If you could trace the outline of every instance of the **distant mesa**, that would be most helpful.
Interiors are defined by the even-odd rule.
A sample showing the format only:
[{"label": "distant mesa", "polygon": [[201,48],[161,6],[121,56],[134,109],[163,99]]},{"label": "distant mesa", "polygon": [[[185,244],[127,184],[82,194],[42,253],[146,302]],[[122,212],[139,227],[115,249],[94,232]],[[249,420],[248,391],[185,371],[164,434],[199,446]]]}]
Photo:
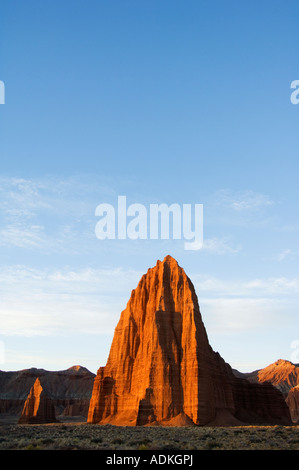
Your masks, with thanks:
[{"label": "distant mesa", "polygon": [[56,422],[55,410],[53,402],[48,396],[41,385],[39,378],[37,378],[34,383],[30,391],[23,408],[22,414],[18,422],[20,424],[40,424],[51,423]]},{"label": "distant mesa", "polygon": [[37,378],[39,379],[41,385],[54,404],[57,420],[61,417],[77,417],[81,416],[83,420],[86,420],[93,386],[94,374],[84,367],[76,365],[65,370],[53,371],[48,371],[44,369],[31,368],[18,371],[0,371],[0,415],[20,416],[24,407],[25,402]]},{"label": "distant mesa", "polygon": [[269,382],[283,394],[291,414],[292,421],[295,423],[299,422],[299,364],[294,364],[287,360],[280,359],[264,368],[247,374],[237,373],[241,376],[253,383],[262,383]]},{"label": "distant mesa", "polygon": [[94,380],[88,415],[88,423],[124,425],[173,425],[178,426],[191,425],[278,424],[291,425],[290,414],[282,393],[270,383],[251,383],[245,378],[236,376],[229,365],[211,348],[202,319],[194,286],[176,260],[170,256],[166,256],[163,261],[158,260],[156,266],[150,269],[142,276],[137,287],[133,291],[125,309],[121,314],[115,330],[108,359],[105,367],[100,367]]},{"label": "distant mesa", "polygon": [[288,393],[292,387],[299,385],[299,365],[291,362],[287,360],[280,359],[262,369],[249,373],[240,374],[251,382],[257,382],[262,383],[269,382],[282,392],[281,393],[287,398]]}]

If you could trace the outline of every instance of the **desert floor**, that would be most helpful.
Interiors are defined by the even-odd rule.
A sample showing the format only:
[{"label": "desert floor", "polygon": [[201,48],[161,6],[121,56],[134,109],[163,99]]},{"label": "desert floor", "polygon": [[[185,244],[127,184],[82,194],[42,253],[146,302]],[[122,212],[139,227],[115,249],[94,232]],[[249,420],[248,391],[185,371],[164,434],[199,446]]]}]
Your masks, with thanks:
[{"label": "desert floor", "polygon": [[64,421],[57,424],[37,425],[18,425],[16,421],[2,415],[0,422],[0,450],[131,450],[155,450],[159,451],[170,450],[299,450],[299,426],[254,426],[222,427],[123,427],[107,425],[86,424],[81,418],[68,420],[64,417]]}]

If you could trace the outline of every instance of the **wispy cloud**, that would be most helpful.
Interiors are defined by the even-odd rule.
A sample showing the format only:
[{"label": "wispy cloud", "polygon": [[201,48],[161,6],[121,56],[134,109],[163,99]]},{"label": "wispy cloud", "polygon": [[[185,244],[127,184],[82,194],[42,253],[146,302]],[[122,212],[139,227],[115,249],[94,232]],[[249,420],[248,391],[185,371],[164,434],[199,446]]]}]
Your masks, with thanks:
[{"label": "wispy cloud", "polygon": [[192,274],[192,279],[198,292],[206,296],[208,294],[217,297],[230,297],[259,298],[267,296],[273,296],[273,298],[280,296],[298,296],[299,292],[299,278],[274,277],[272,278],[258,278],[246,280],[242,279],[222,279],[210,276],[204,276],[196,274]]},{"label": "wispy cloud", "polygon": [[247,191],[236,195],[235,200],[231,199],[229,203],[234,210],[239,212],[244,211],[253,211],[273,205],[274,203],[267,195],[256,193],[252,191]]},{"label": "wispy cloud", "polygon": [[136,285],[142,273],[133,270],[113,269],[95,269],[67,270],[36,269],[23,266],[12,266],[2,270],[0,278],[0,294],[1,298],[0,313],[1,335],[43,336],[80,333],[93,334],[112,334],[121,311],[125,308],[129,293]]},{"label": "wispy cloud", "polygon": [[224,189],[216,192],[213,196],[214,201],[221,205],[232,209],[237,212],[244,212],[257,211],[268,207],[274,205],[274,201],[267,195],[260,193],[255,192],[251,190],[241,191],[236,192],[229,190],[224,190]]},{"label": "wispy cloud", "polygon": [[[0,277],[0,294],[1,298],[0,313],[1,334],[17,336],[47,336],[81,334],[107,334],[112,335],[120,314],[125,307],[131,292],[137,285],[142,273],[136,270],[126,270],[122,268],[108,269],[39,269],[22,266],[12,266],[2,270]],[[239,331],[248,331],[267,328],[270,322],[280,326],[298,305],[299,279],[278,278],[242,280],[228,280],[190,274],[198,296],[204,320],[211,332],[218,331],[233,334]]]},{"label": "wispy cloud", "polygon": [[254,331],[264,331],[275,325],[276,329],[281,327],[285,323],[282,314],[286,307],[286,303],[282,300],[278,302],[274,299],[256,298],[250,298],[246,297],[242,298],[207,298],[203,297],[200,302],[202,313],[204,317],[204,321],[210,334],[220,333],[223,335],[234,335],[242,332],[251,333]]},{"label": "wispy cloud", "polygon": [[232,247],[232,243],[228,238],[228,237],[221,238],[213,237],[215,238],[211,238],[204,240],[202,250],[203,252],[207,252],[211,254],[216,254],[220,255],[227,254],[238,253],[242,248],[240,244],[233,246]]},{"label": "wispy cloud", "polygon": [[214,223],[219,223],[223,226],[236,227],[247,227],[266,226],[272,223],[272,219],[273,215],[271,210],[277,205],[277,202],[272,199],[267,195],[249,190],[243,191],[235,191],[222,189],[209,196],[206,202],[206,208],[205,212],[206,216],[206,221]]},{"label": "wispy cloud", "polygon": [[88,243],[82,243],[83,239],[94,237],[94,210],[98,202],[95,198],[114,194],[113,186],[103,180],[100,184],[91,177],[72,177],[61,179],[51,177],[35,180],[0,176],[0,246],[60,252],[66,252],[82,250],[86,250]]},{"label": "wispy cloud", "polygon": [[[285,215],[287,212],[283,210],[283,202],[270,195],[250,190],[236,191],[229,189],[221,189],[206,197],[204,205],[204,243],[203,250],[211,254],[233,254],[241,252],[245,254],[251,253],[254,258],[264,247],[264,258],[270,259],[274,260],[275,254],[270,251],[276,242],[279,243],[283,242],[281,232],[282,228],[285,224]],[[281,261],[292,254],[288,250],[280,254],[276,261]],[[264,242],[269,239],[269,243]],[[291,246],[290,242],[286,241]]]},{"label": "wispy cloud", "polygon": [[19,223],[7,225],[4,229],[0,230],[0,246],[13,246],[17,247],[30,248],[41,247],[45,242],[44,226],[32,225],[25,226]]},{"label": "wispy cloud", "polygon": [[289,249],[285,249],[277,255],[277,260],[280,261],[284,261],[284,260],[293,256],[297,254],[296,253],[294,250]]},{"label": "wispy cloud", "polygon": [[290,328],[290,337],[292,337],[292,331],[298,323],[297,316],[299,305],[299,278],[288,278],[284,277],[276,278],[236,279],[228,279],[218,278],[206,275],[190,274],[197,293],[204,321],[210,334],[234,335],[241,332],[248,333],[255,331],[266,335],[269,328],[279,331],[280,327],[285,331]]}]

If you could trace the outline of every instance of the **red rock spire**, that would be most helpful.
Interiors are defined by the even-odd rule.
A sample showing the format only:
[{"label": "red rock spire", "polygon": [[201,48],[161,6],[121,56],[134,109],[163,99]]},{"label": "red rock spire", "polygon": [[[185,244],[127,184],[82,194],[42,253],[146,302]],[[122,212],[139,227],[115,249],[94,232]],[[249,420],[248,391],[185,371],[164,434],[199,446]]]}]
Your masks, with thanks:
[{"label": "red rock spire", "polygon": [[31,388],[28,396],[25,402],[21,417],[18,422],[20,424],[40,424],[52,422],[56,422],[55,411],[54,406],[52,401],[46,394],[40,382],[39,378],[36,378],[34,384]]},{"label": "red rock spire", "polygon": [[99,368],[95,381],[89,409],[88,422],[111,423],[121,425],[133,425],[162,424],[166,425],[205,424],[212,422],[221,409],[226,415],[233,418],[236,413],[236,401],[233,388],[234,377],[230,368],[210,346],[200,312],[197,297],[192,283],[185,272],[171,256],[166,256],[163,261],[159,261],[142,276],[137,287],[132,293],[116,327],[106,367]]}]

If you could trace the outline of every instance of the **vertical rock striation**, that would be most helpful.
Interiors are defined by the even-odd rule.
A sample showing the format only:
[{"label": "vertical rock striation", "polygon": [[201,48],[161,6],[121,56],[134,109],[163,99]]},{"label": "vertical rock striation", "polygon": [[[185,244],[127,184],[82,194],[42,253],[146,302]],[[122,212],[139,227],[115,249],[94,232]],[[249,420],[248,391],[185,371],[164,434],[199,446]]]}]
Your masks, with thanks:
[{"label": "vertical rock striation", "polygon": [[163,262],[159,261],[143,275],[137,287],[132,293],[125,310],[121,314],[114,336],[106,366],[99,369],[94,381],[93,391],[88,414],[88,423],[108,423],[120,425],[148,425],[152,424],[179,425],[233,424],[242,421],[249,422],[288,423],[290,419],[288,410],[281,394],[270,385],[249,384],[246,379],[239,379],[235,377],[229,365],[211,348],[202,319],[194,287],[184,271],[171,256],[166,256]]},{"label": "vertical rock striation", "polygon": [[297,385],[289,390],[288,395],[286,399],[286,402],[289,408],[292,420],[295,423],[299,423],[299,385]]}]

